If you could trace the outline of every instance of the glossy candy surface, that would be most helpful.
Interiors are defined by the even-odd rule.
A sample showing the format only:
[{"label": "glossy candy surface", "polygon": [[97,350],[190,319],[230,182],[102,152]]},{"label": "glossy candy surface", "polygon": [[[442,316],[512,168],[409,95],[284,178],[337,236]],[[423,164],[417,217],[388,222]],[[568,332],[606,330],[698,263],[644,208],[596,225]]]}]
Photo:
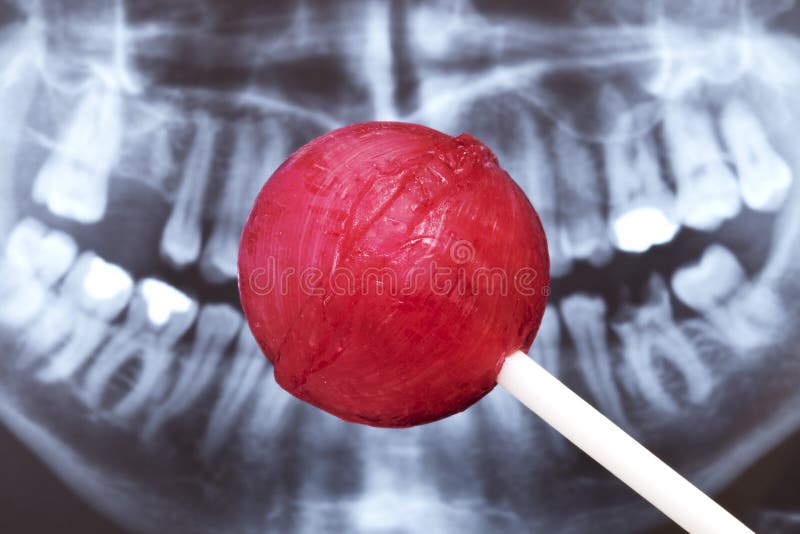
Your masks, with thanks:
[{"label": "glossy candy surface", "polygon": [[500,166],[490,149],[466,133],[455,138],[425,127],[406,123],[374,122],[351,125],[325,134],[300,148],[272,175],[259,194],[243,232],[239,255],[239,286],[243,311],[258,343],[274,365],[277,382],[292,394],[346,420],[377,426],[404,427],[433,421],[466,409],[492,389],[506,354],[530,348],[543,314],[549,282],[547,248],[541,222],[523,192]]}]

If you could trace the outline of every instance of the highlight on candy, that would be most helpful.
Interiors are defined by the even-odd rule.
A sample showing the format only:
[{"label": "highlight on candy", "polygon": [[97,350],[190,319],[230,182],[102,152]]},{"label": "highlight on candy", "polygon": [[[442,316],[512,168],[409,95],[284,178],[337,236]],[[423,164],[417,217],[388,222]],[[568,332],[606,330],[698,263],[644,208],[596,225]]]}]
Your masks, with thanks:
[{"label": "highlight on candy", "polygon": [[248,287],[255,295],[266,296],[275,292],[284,296],[295,290],[308,296],[323,297],[327,295],[342,296],[408,296],[422,294],[463,296],[498,295],[504,297],[511,295],[532,296],[539,292],[548,297],[550,290],[549,286],[540,287],[536,282],[540,273],[529,267],[524,267],[512,272],[498,266],[469,266],[475,261],[475,249],[471,242],[459,239],[450,246],[451,264],[443,265],[433,259],[427,265],[419,264],[402,271],[390,266],[353,269],[343,266],[336,266],[327,273],[321,268],[313,266],[300,267],[289,265],[279,265],[274,255],[264,258],[263,265],[253,268],[247,280]]}]

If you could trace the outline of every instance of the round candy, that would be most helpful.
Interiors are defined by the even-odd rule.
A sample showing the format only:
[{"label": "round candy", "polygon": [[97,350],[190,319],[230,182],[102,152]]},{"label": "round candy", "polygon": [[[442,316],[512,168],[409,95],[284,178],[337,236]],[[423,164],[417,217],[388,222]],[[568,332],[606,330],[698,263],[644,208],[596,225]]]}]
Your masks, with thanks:
[{"label": "round candy", "polygon": [[465,409],[491,391],[507,354],[530,348],[543,314],[549,282],[549,263],[545,236],[539,218],[523,192],[503,169],[489,148],[468,134],[453,137],[420,125],[391,122],[372,122],[351,125],[328,133],[304,145],[276,170],[259,194],[244,228],[239,255],[239,290],[244,313],[257,342],[274,365],[276,381],[293,395],[344,419],[375,426],[402,427],[431,422]]}]

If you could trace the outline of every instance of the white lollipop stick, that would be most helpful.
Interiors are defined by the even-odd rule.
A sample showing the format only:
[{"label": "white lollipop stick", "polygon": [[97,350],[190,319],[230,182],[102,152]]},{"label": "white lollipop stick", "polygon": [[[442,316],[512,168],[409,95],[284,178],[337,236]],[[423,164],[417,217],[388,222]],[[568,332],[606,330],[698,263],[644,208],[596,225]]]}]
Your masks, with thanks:
[{"label": "white lollipop stick", "polygon": [[732,515],[653,454],[522,352],[518,351],[506,358],[497,380],[500,385],[574,444],[581,449],[687,531],[693,534],[718,533],[733,534],[753,532]]}]

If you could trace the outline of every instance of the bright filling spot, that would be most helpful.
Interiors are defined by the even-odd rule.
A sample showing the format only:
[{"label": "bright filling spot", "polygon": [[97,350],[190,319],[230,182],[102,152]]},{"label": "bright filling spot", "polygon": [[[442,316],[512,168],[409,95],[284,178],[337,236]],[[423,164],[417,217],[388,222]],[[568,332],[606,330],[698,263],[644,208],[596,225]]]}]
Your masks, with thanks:
[{"label": "bright filling spot", "polygon": [[185,294],[163,282],[153,279],[147,279],[142,282],[141,288],[142,294],[148,305],[148,316],[151,322],[156,325],[162,325],[166,323],[172,314],[185,312],[191,309],[193,304],[191,299]]},{"label": "bright filling spot", "polygon": [[132,286],[132,279],[121,267],[107,262],[99,257],[94,257],[90,262],[86,276],[83,283],[83,287],[87,295],[97,300],[109,300],[114,297],[130,290]]},{"label": "bright filling spot", "polygon": [[667,243],[676,235],[679,225],[668,217],[662,210],[651,207],[641,207],[629,211],[617,217],[612,224],[612,237],[618,248],[623,251],[640,253],[646,251],[652,246]]}]

